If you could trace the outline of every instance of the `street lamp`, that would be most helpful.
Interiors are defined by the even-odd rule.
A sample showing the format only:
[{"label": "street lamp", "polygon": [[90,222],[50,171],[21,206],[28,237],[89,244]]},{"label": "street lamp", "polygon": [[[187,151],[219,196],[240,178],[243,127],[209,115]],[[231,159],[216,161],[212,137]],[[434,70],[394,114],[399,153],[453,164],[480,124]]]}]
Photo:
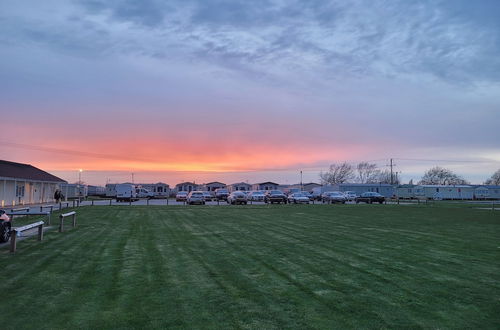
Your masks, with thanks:
[{"label": "street lamp", "polygon": [[79,202],[81,202],[81,175],[83,171],[82,169],[79,169],[79,173],[78,188],[78,192]]}]

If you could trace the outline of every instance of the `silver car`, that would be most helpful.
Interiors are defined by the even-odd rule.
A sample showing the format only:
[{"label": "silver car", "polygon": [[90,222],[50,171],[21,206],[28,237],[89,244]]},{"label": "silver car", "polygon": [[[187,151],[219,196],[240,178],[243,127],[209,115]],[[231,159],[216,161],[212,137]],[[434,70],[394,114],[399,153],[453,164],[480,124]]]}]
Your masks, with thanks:
[{"label": "silver car", "polygon": [[290,194],[288,197],[288,202],[291,203],[297,204],[300,203],[308,204],[310,203],[310,199],[306,194],[299,192],[295,192],[297,193]]},{"label": "silver car", "polygon": [[232,192],[227,198],[227,203],[230,204],[234,205],[239,204],[247,204],[247,197],[245,193],[240,191],[234,191],[236,192]]},{"label": "silver car", "polygon": [[205,199],[202,191],[191,191],[188,195],[186,201],[188,205],[198,204],[201,205],[205,205]]}]

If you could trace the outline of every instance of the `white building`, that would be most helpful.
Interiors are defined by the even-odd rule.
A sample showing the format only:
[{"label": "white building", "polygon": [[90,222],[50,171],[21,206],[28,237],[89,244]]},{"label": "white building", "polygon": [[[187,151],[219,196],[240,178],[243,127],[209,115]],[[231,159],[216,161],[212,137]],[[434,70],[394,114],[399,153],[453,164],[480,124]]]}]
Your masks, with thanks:
[{"label": "white building", "polygon": [[0,160],[0,198],[1,206],[12,206],[26,204],[50,202],[54,202],[54,193],[62,184],[67,182],[53,175],[28,164],[17,163],[3,160]]}]

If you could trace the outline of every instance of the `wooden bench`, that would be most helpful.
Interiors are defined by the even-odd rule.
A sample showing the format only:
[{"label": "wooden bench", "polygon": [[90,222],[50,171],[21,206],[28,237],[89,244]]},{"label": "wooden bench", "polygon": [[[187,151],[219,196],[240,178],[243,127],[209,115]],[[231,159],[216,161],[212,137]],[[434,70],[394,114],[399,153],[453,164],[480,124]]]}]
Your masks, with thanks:
[{"label": "wooden bench", "polygon": [[29,212],[30,208],[28,207],[25,207],[21,208],[12,208],[10,212],[20,212],[22,211]]},{"label": "wooden bench", "polygon": [[10,238],[11,242],[10,247],[10,252],[14,253],[16,251],[17,241],[17,237],[18,233],[38,227],[38,239],[39,241],[43,240],[43,229],[44,221],[39,221],[34,223],[23,226],[22,227],[12,228],[10,232]]},{"label": "wooden bench", "polygon": [[48,224],[49,226],[51,223],[51,213],[49,212],[8,212],[7,215],[9,215],[12,221],[14,220],[14,216],[23,216],[42,215],[47,216]]},{"label": "wooden bench", "polygon": [[64,230],[64,219],[71,216],[72,218],[72,227],[76,227],[76,213],[77,212],[73,211],[63,214],[62,214],[59,216],[60,220],[59,228],[59,232],[63,232]]},{"label": "wooden bench", "polygon": [[50,210],[51,211],[48,211],[52,213],[53,211],[53,207],[55,206],[51,205],[41,205],[40,208],[40,212],[43,212],[43,209],[46,208],[50,208]]}]

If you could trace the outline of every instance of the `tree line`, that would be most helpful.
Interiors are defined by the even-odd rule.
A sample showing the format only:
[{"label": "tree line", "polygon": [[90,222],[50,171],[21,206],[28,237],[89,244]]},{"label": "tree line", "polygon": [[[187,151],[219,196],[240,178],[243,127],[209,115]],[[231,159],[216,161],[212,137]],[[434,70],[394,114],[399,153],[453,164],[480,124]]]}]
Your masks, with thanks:
[{"label": "tree line", "polygon": [[[348,182],[370,184],[378,183],[387,184],[401,184],[400,179],[396,173],[392,173],[388,169],[382,170],[375,164],[367,162],[361,162],[355,165],[345,162],[341,163],[331,164],[328,171],[319,173],[320,180],[322,184],[334,185]],[[418,184],[433,185],[453,185],[470,184],[467,180],[452,171],[453,170],[437,166],[426,171]],[[483,183],[489,185],[500,185],[500,168],[487,180]]]}]

